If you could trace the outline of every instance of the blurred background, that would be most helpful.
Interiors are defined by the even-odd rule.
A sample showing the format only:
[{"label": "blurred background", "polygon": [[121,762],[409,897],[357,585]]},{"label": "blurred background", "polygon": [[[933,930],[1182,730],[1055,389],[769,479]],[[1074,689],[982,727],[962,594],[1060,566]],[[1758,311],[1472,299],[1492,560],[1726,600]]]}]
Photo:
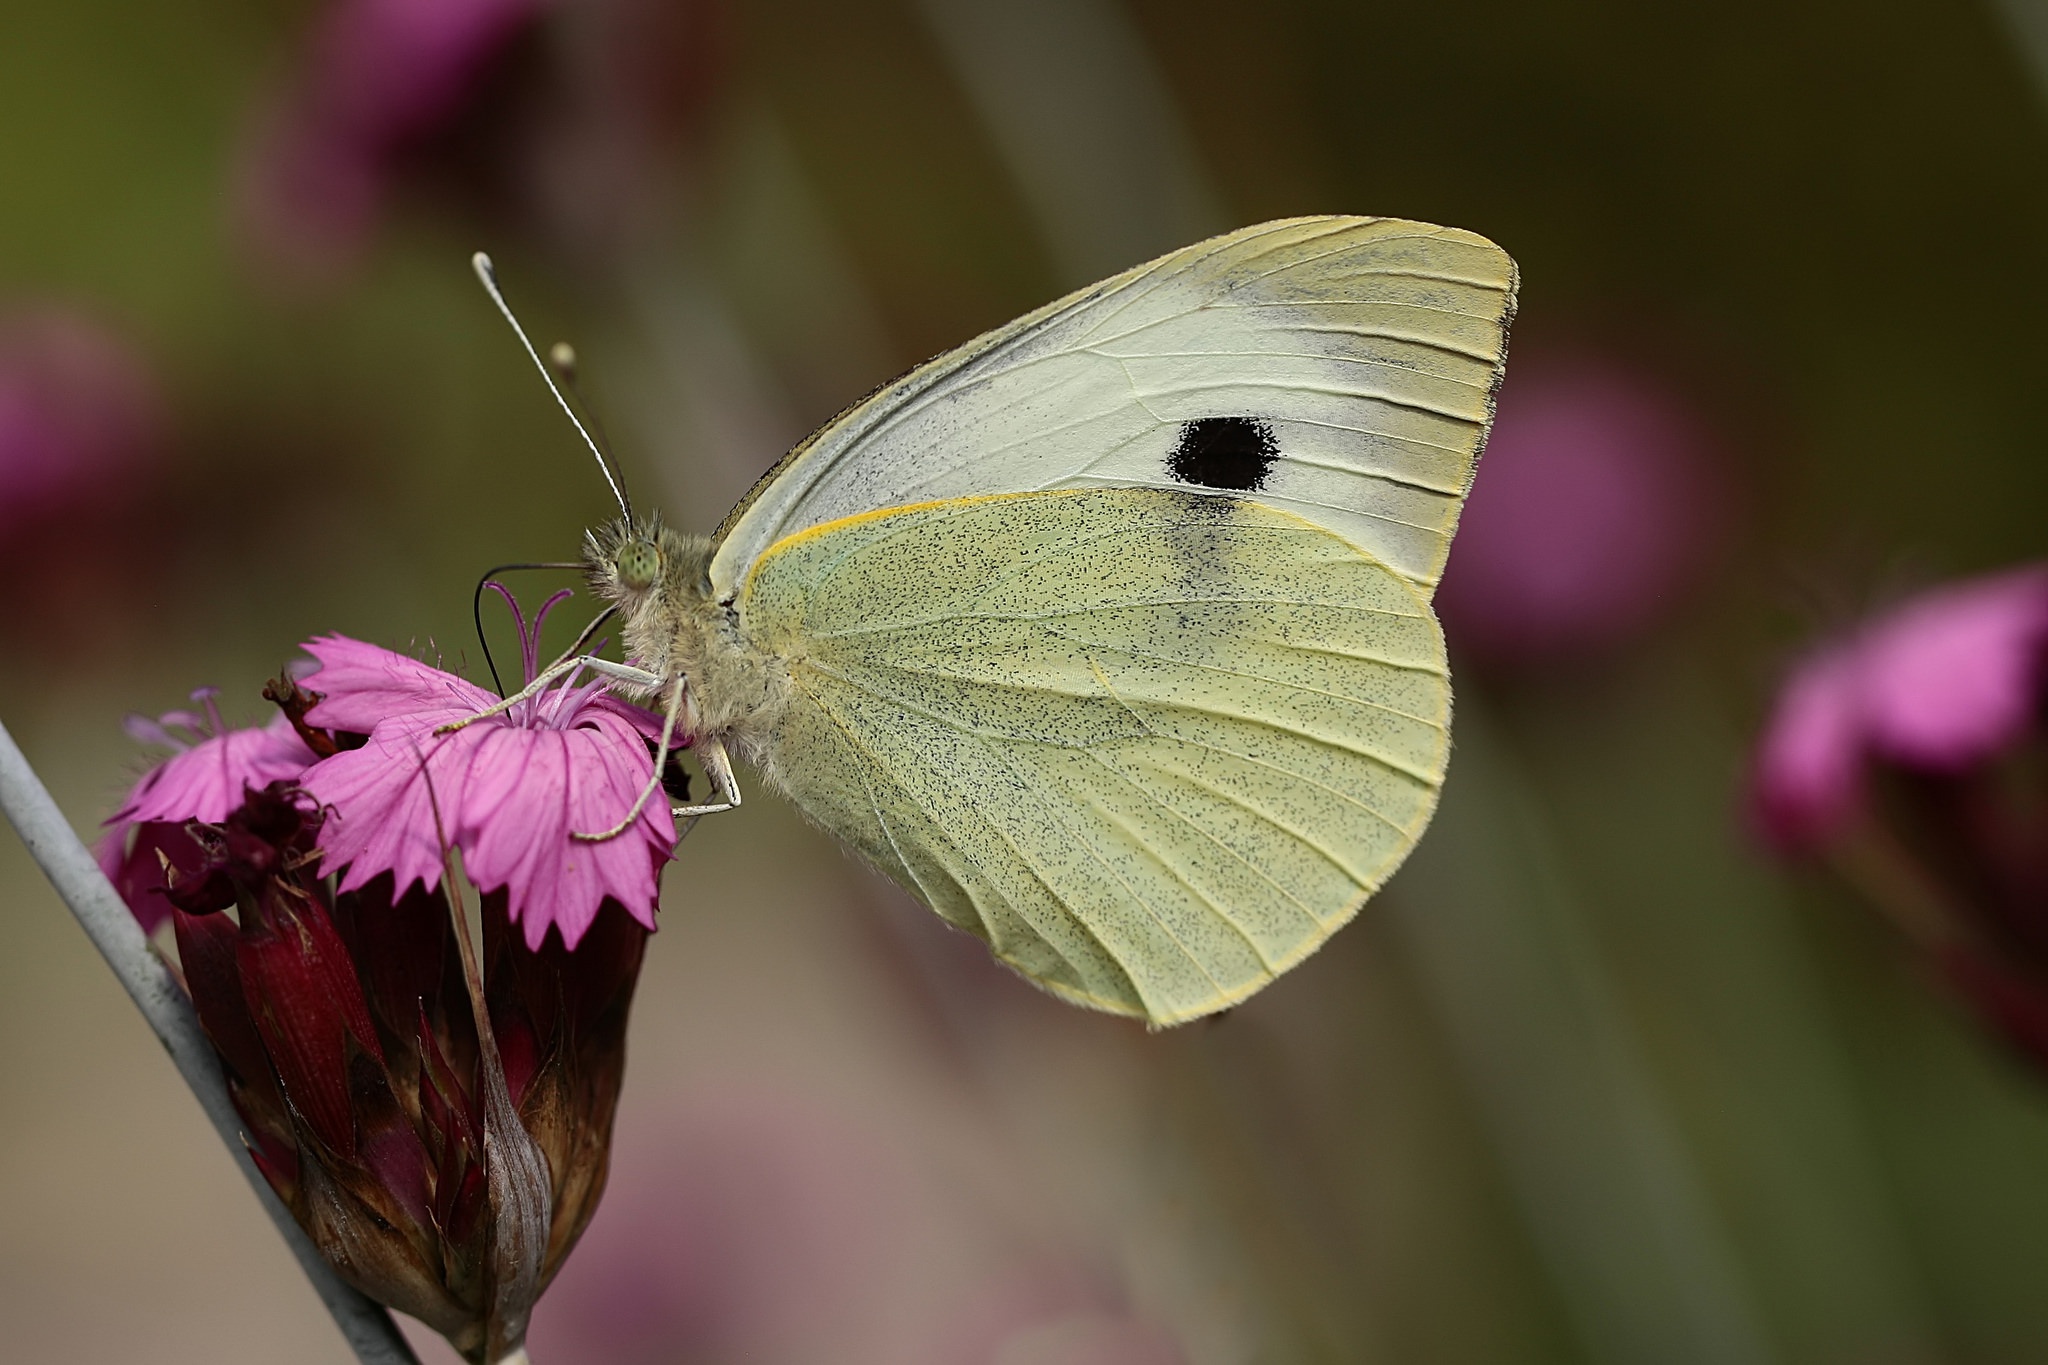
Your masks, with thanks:
[{"label": "blurred background", "polygon": [[[1439,822],[1389,889],[1313,960],[1228,1017],[1162,1034],[1062,1007],[1008,976],[761,791],[680,849],[639,993],[611,1194],[535,1321],[537,1362],[1134,1365],[1384,1361],[1899,1365],[2048,1359],[2048,1091],[1851,894],[1765,852],[1742,818],[1746,757],[1784,667],[1811,639],[1918,585],[2040,557],[2047,541],[2048,7],[1953,0],[1397,5],[1357,0],[202,0],[188,5],[0,0],[0,712],[82,832],[110,813],[144,762],[119,725],[217,683],[231,721],[262,719],[261,686],[308,636],[331,630],[476,666],[468,595],[489,564],[573,555],[607,490],[470,276],[467,253],[487,247],[539,339],[569,338],[634,489],[704,531],[788,444],[878,382],[1068,289],[1205,234],[1285,214],[1360,211],[1448,223],[1492,236],[1520,261],[1524,288],[1500,419],[1441,598],[1459,683],[1458,745]],[[0,1356],[41,1361],[346,1362],[344,1347],[150,1037],[13,838],[1,838]]]}]

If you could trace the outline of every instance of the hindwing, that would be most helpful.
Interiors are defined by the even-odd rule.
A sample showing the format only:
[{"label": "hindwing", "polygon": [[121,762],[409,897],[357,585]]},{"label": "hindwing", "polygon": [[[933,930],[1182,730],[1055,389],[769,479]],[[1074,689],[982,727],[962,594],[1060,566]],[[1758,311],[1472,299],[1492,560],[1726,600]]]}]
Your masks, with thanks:
[{"label": "hindwing", "polygon": [[1448,750],[1449,692],[1441,633],[1417,586],[1356,545],[1289,511],[1241,499],[1139,487],[959,499],[851,516],[783,539],[758,560],[736,602],[742,630],[789,668],[791,697],[765,744],[767,771],[807,814],[1033,981],[1078,1002],[1167,1025],[1228,1007],[1303,958],[1352,915],[1410,851],[1434,806]]}]

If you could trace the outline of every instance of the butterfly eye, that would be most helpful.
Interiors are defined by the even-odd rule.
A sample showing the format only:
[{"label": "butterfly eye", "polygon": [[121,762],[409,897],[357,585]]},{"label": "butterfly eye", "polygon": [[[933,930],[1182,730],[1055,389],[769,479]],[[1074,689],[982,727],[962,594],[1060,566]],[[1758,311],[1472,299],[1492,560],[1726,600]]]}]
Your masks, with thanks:
[{"label": "butterfly eye", "polygon": [[645,540],[632,540],[621,546],[615,561],[615,568],[620,584],[630,591],[644,591],[653,585],[660,572],[661,562],[659,551],[652,543]]}]

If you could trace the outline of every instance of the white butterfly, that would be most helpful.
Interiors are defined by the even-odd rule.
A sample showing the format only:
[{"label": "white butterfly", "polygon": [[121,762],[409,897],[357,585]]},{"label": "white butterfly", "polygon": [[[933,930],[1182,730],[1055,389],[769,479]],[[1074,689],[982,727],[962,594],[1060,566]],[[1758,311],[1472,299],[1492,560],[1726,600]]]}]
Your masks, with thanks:
[{"label": "white butterfly", "polygon": [[1188,247],[1078,292],[923,365],[845,411],[774,466],[708,540],[631,514],[590,537],[585,556],[596,588],[620,613],[631,666],[574,658],[666,708],[690,736],[720,799],[676,811],[691,819],[740,804],[728,750],[737,751],[811,818],[1038,985],[1074,1002],[1170,1025],[1229,1007],[1314,951],[1401,864],[1433,812],[1447,757],[1450,694],[1441,633],[1429,605],[1492,414],[1518,282],[1513,261],[1481,236],[1400,220],[1323,216],[1265,223]]}]

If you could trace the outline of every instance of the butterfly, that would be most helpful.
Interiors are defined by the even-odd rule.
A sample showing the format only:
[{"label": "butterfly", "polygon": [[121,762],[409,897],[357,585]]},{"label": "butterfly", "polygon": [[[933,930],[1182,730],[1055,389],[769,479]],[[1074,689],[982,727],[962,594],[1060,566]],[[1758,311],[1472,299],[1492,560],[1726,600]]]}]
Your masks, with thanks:
[{"label": "butterfly", "polygon": [[[1072,294],[926,363],[849,407],[772,467],[710,537],[684,535],[621,502],[622,517],[588,536],[584,560],[595,591],[617,612],[629,665],[582,655],[564,659],[665,710],[664,752],[676,728],[689,736],[717,799],[675,809],[687,821],[740,805],[735,755],[828,832],[1032,982],[1074,1003],[1171,1026],[1232,1006],[1314,952],[1400,866],[1430,819],[1446,769],[1451,699],[1442,632],[1429,606],[1493,413],[1518,286],[1515,263],[1483,236],[1405,220],[1330,216],[1266,222],[1181,249]],[[477,270],[517,330],[483,256]]]}]

